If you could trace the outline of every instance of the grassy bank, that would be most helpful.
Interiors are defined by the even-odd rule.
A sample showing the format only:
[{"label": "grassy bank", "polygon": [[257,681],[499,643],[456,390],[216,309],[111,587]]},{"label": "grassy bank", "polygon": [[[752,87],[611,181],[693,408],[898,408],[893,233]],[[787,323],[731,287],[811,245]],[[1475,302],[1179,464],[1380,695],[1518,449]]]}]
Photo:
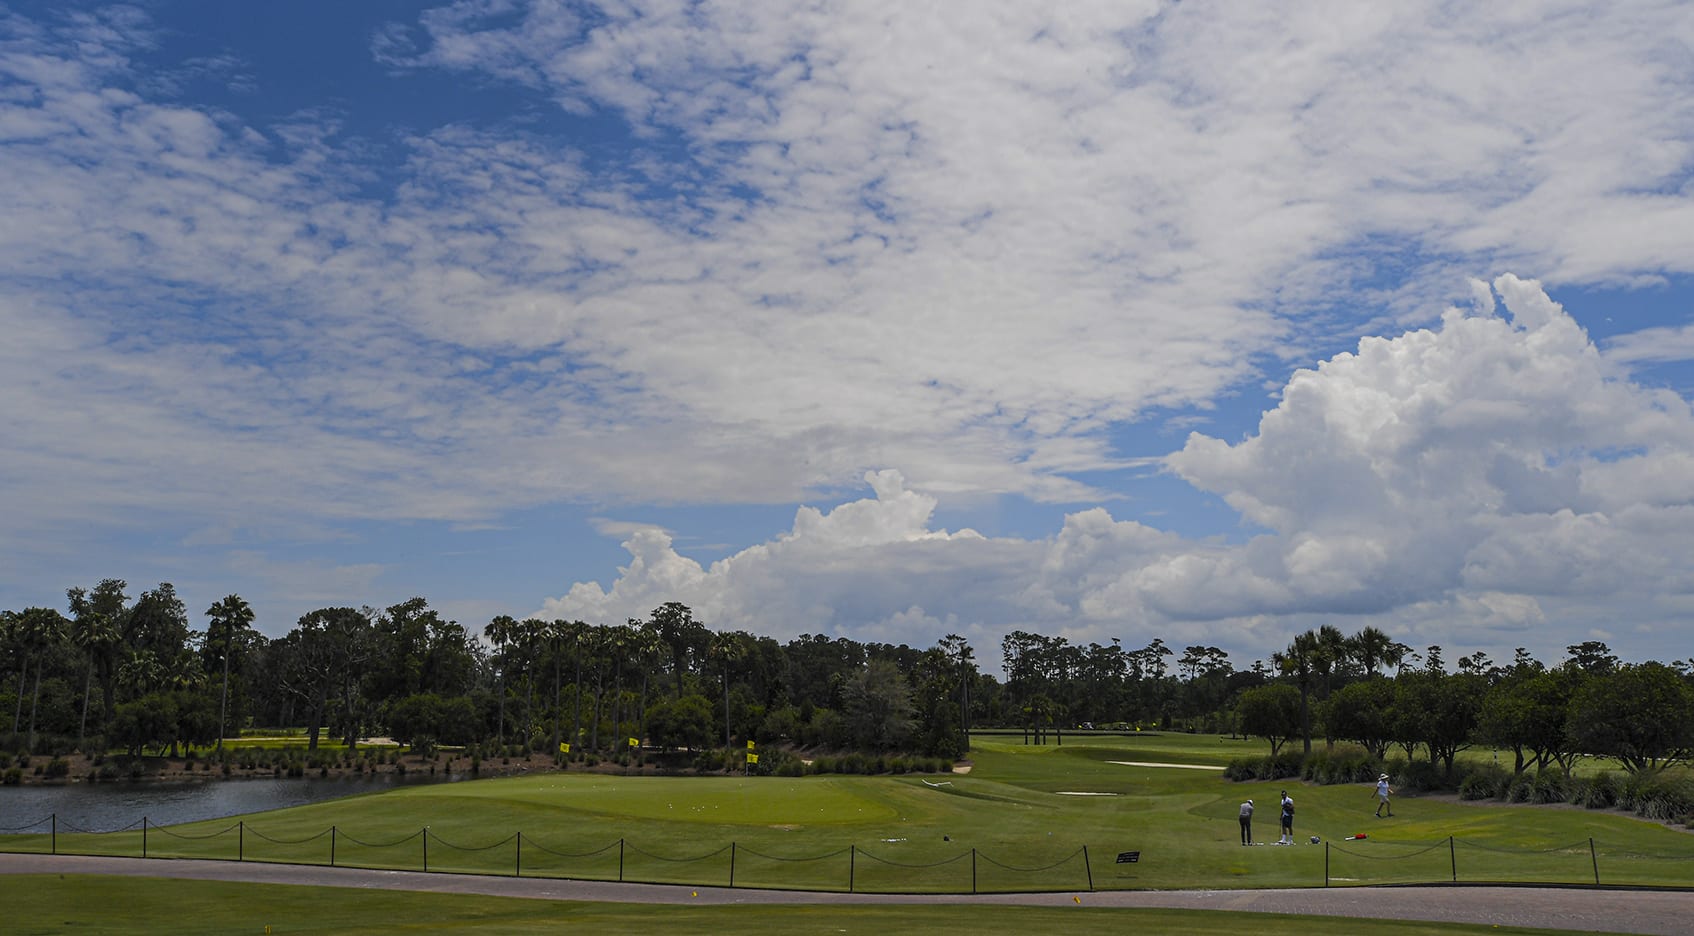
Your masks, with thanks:
[{"label": "grassy bank", "polygon": [[[1220,767],[1253,745],[1208,735],[1071,736],[1062,745],[1025,746],[1017,735],[979,737],[970,774],[944,778],[831,776],[797,778],[635,777],[550,773],[408,788],[177,828],[91,836],[61,833],[56,844],[64,852],[263,860],[490,873],[829,890],[940,892],[1290,886],[1452,880],[1593,883],[1596,867],[1604,883],[1686,885],[1694,857],[1694,836],[1613,812],[1456,801],[1446,797],[1400,799],[1393,819],[1375,819],[1371,787],[1228,782]],[[1259,804],[1258,839],[1276,840],[1276,794],[1286,786],[1297,800],[1297,841],[1318,835],[1326,844],[1243,848],[1238,845],[1237,805],[1249,796]],[[42,837],[7,836],[0,848],[43,851],[52,846]],[[1135,766],[1137,762],[1206,765],[1214,770]],[[1139,851],[1140,862],[1118,864],[1115,854]]]},{"label": "grassy bank", "polygon": [[[563,902],[474,896],[115,877],[66,877],[45,875],[3,878],[8,932],[23,934],[75,932],[169,933],[173,936],[251,934],[360,934],[372,932],[376,920],[384,933],[467,932],[486,934],[585,932],[605,936],[642,936],[656,932],[699,933],[755,932],[880,935],[892,932],[920,932],[942,936],[993,936],[1064,932],[1073,936],[1117,936],[1125,931],[1200,936],[1235,936],[1245,928],[1242,915],[1223,912],[1093,908],[1083,904],[1062,908],[952,906],[664,906]],[[1345,936],[1364,932],[1389,936],[1461,936],[1465,934],[1544,934],[1554,931],[1469,925],[1255,914],[1249,927],[1258,936]]]}]

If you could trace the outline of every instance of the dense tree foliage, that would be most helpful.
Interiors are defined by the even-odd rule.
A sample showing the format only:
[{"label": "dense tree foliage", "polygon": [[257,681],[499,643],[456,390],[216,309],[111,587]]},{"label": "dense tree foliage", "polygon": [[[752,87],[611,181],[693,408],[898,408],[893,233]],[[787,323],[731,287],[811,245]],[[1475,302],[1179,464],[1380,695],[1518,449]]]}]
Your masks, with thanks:
[{"label": "dense tree foliage", "polygon": [[1194,644],[1177,651],[1156,638],[1135,649],[1016,630],[999,643],[1003,680],[978,668],[978,650],[957,633],[923,649],[807,633],[785,643],[749,632],[715,630],[679,602],[662,603],[646,619],[612,623],[497,617],[473,629],[444,618],[421,597],[385,608],[324,607],[304,615],[280,637],[264,637],[247,602],[232,593],[208,607],[199,630],[169,582],[130,598],[127,582],[111,579],[68,591],[66,609],[34,608],[0,613],[0,748],[45,752],[118,749],[135,754],[212,747],[241,727],[302,729],[315,748],[326,731],[349,747],[383,733],[414,747],[485,743],[570,757],[631,755],[630,738],[651,749],[737,747],[744,742],[958,757],[968,752],[972,727],[1021,728],[1030,742],[1063,741],[1066,730],[1155,727],[1265,737],[1275,754],[1291,739],[1356,742],[1380,759],[1393,746],[1447,770],[1466,745],[1481,744],[1512,751],[1514,772],[1572,765],[1579,756],[1607,756],[1638,772],[1689,760],[1694,747],[1694,688],[1687,664],[1623,663],[1597,640],[1571,646],[1566,660],[1549,668],[1520,649],[1511,665],[1497,666],[1480,652],[1459,658],[1452,673],[1438,645],[1420,654],[1373,627],[1348,637],[1330,625],[1298,635],[1269,661],[1238,670],[1221,648]]}]

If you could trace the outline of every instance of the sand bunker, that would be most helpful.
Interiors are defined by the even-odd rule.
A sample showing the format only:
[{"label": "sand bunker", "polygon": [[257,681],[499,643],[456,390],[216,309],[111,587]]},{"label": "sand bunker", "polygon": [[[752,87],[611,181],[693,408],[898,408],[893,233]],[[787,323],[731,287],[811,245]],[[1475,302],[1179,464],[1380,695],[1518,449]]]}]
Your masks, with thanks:
[{"label": "sand bunker", "polygon": [[1225,768],[1214,765],[1179,764],[1171,763],[1147,762],[1113,761],[1109,761],[1106,763],[1127,766],[1163,768],[1173,768],[1203,770],[1220,772]]}]

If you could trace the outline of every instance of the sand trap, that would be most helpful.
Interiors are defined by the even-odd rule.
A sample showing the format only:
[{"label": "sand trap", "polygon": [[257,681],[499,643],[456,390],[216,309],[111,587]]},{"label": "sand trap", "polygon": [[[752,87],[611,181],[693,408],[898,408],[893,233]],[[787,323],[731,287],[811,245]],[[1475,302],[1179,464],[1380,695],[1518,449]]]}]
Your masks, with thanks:
[{"label": "sand trap", "polygon": [[1172,763],[1147,762],[1110,761],[1106,763],[1128,766],[1162,768],[1172,768],[1202,770],[1221,772],[1224,768],[1219,766],[1211,765],[1178,764]]}]

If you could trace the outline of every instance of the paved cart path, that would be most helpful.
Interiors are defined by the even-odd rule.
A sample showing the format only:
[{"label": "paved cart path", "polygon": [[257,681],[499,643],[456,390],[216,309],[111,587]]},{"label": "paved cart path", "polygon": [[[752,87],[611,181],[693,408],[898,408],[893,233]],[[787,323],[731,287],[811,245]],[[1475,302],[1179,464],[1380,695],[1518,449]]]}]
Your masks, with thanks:
[{"label": "paved cart path", "polygon": [[241,862],[0,854],[0,874],[97,874],[474,894],[539,899],[659,904],[965,904],[1057,906],[1148,907],[1301,914],[1507,925],[1580,931],[1678,936],[1694,931],[1694,892],[1573,888],[1473,886],[1358,887],[1320,889],[1064,892],[1050,894],[942,895],[853,894],[575,881],[553,879],[429,873]]}]

